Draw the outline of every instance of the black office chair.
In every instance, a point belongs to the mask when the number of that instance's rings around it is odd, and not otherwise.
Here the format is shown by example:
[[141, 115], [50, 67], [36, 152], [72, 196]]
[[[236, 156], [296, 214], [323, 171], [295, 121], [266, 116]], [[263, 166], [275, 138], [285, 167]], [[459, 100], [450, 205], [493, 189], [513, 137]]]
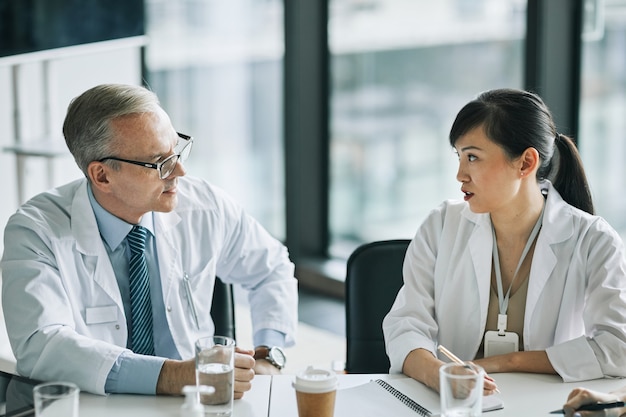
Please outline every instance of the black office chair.
[[215, 325], [215, 335], [226, 336], [235, 339], [235, 319], [234, 298], [232, 284], [226, 284], [218, 277], [215, 282], [213, 297], [211, 308], [211, 316]]
[[347, 347], [345, 371], [349, 373], [387, 373], [390, 367], [390, 363], [385, 350], [382, 328], [383, 319], [390, 309], [403, 282], [402, 268], [406, 251], [410, 240], [395, 240], [377, 241], [360, 246], [352, 253], [347, 262], [347, 273], [345, 283], [346, 295], [345, 299], [346, 307], [346, 341]]

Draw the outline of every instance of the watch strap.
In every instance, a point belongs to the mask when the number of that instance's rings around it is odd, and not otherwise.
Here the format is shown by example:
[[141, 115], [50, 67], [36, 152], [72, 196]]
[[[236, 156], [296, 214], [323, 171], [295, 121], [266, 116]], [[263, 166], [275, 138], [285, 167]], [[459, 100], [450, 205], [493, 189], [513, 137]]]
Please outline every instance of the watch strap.
[[[254, 357], [256, 359], [264, 359], [274, 366], [280, 370], [284, 367], [284, 363], [282, 364], [279, 363], [272, 357], [271, 352], [272, 349], [280, 349], [276, 347], [270, 347], [266, 345], [260, 345], [255, 348], [255, 352]], [[281, 350], [281, 353], [283, 357], [285, 356], [283, 351]]]

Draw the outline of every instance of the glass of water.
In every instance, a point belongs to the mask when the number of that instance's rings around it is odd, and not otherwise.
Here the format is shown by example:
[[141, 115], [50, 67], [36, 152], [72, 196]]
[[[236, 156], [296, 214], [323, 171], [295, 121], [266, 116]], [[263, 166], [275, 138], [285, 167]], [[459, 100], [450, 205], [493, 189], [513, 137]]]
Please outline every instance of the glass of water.
[[40, 417], [78, 417], [79, 399], [79, 389], [75, 384], [67, 382], [49, 382], [37, 385], [33, 389], [33, 396], [35, 412], [35, 416]]
[[442, 417], [476, 417], [481, 416], [482, 412], [483, 386], [485, 372], [481, 367], [470, 362], [466, 362], [461, 364], [453, 363], [444, 364], [440, 369], [440, 389], [441, 411]]
[[203, 405], [206, 416], [219, 417], [228, 417], [232, 415], [234, 391], [234, 369], [235, 341], [231, 338], [223, 336], [211, 336], [198, 339], [195, 344], [196, 374], [196, 384], [210, 386], [216, 390], [213, 394], [200, 394], [200, 401]]

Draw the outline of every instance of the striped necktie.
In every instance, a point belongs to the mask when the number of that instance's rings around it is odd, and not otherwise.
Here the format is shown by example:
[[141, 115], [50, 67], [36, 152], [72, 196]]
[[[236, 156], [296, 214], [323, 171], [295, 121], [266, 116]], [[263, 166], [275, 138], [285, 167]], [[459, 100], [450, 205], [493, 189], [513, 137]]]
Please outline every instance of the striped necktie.
[[130, 297], [131, 301], [131, 348], [135, 353], [149, 355], [154, 355], [152, 316], [152, 309], [150, 295], [150, 289], [149, 276], [145, 252], [146, 245], [147, 229], [141, 226], [134, 226], [130, 233], [126, 236], [131, 252], [131, 257], [129, 267]]

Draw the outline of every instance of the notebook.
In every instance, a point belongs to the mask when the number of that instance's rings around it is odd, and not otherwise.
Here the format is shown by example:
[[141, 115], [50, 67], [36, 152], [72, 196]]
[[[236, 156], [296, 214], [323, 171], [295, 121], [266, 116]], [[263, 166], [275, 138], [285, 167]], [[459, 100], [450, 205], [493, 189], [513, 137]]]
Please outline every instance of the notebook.
[[[335, 416], [340, 417], [356, 415], [363, 417], [378, 417], [387, 415], [397, 417], [437, 417], [440, 412], [440, 405], [439, 394], [417, 381], [410, 378], [401, 378], [387, 380], [377, 379], [351, 388], [339, 389], [336, 397]], [[498, 394], [483, 397], [483, 412], [503, 409], [503, 402]]]

